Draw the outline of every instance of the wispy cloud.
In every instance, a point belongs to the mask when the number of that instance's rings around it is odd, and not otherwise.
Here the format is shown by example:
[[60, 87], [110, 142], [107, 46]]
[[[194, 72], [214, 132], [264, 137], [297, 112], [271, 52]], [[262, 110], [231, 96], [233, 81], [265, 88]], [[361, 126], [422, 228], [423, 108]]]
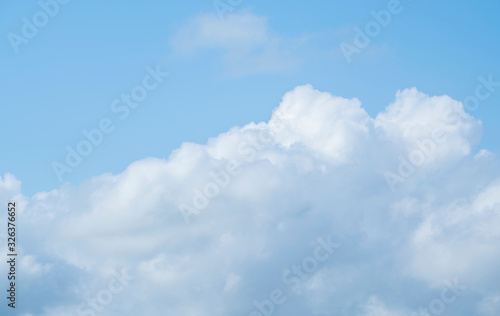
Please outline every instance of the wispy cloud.
[[300, 40], [292, 39], [286, 39], [272, 31], [267, 18], [248, 12], [228, 14], [222, 21], [213, 13], [207, 13], [191, 19], [185, 26], [181, 28], [171, 40], [171, 44], [175, 52], [180, 55], [191, 56], [212, 50], [220, 51], [221, 60], [228, 74], [241, 76], [262, 73], [272, 73], [287, 72], [299, 65], [300, 61], [293, 53], [293, 47]]

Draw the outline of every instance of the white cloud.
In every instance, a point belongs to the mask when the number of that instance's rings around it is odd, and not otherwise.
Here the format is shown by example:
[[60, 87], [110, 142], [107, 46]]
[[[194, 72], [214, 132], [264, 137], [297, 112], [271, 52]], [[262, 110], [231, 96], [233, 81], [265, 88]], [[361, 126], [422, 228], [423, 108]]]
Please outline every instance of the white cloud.
[[5, 206], [8, 201], [12, 201], [18, 198], [21, 191], [21, 182], [14, 177], [14, 175], [8, 173], [3, 176], [3, 179], [0, 175], [0, 201]]
[[435, 208], [423, 216], [423, 220], [419, 227], [415, 230], [409, 250], [409, 254], [412, 258], [410, 270], [413, 275], [425, 280], [432, 285], [436, 285], [446, 279], [459, 278], [464, 282], [478, 286], [482, 286], [490, 280], [492, 274], [500, 259], [500, 251], [497, 246], [500, 235], [498, 228], [500, 224], [500, 181], [489, 185], [466, 199], [457, 198], [457, 200], [439, 209]]
[[219, 19], [215, 13], [207, 13], [191, 19], [185, 26], [181, 28], [171, 40], [171, 44], [176, 54], [188, 56], [204, 51], [213, 50], [221, 52], [222, 60], [227, 72], [232, 75], [247, 75], [259, 73], [267, 73], [286, 72], [298, 65], [298, 59], [290, 53], [292, 47], [301, 40], [287, 40], [275, 34], [270, 28], [267, 18], [247, 12], [229, 14], [223, 19]]
[[31, 277], [34, 276], [40, 276], [41, 274], [45, 274], [49, 272], [51, 269], [51, 265], [47, 264], [42, 264], [36, 261], [36, 257], [29, 255], [23, 255], [23, 256], [19, 258], [21, 259], [20, 264], [20, 269]]
[[410, 314], [408, 312], [404, 313], [402, 312], [389, 310], [383, 303], [379, 301], [377, 297], [373, 296], [369, 298], [369, 299], [364, 307], [364, 316], [401, 316]]
[[495, 316], [500, 314], [500, 295], [494, 295], [494, 294], [486, 297], [481, 301], [478, 307], [478, 311], [480, 315], [489, 316]]
[[[264, 302], [274, 289], [283, 289], [288, 301], [276, 308], [276, 315], [397, 315], [429, 304], [428, 297], [439, 296], [443, 281], [459, 278], [469, 288], [455, 303], [465, 316], [480, 308], [487, 310], [499, 289], [494, 280], [498, 277], [500, 206], [500, 180], [494, 155], [474, 155], [473, 148], [481, 129], [481, 123], [464, 112], [462, 104], [446, 96], [432, 97], [412, 89], [399, 92], [394, 103], [373, 119], [367, 114], [358, 99], [346, 99], [315, 90], [310, 86], [301, 86], [286, 94], [268, 122], [252, 123], [240, 128], [235, 127], [202, 145], [185, 143], [166, 160], [150, 158], [134, 162], [122, 174], [98, 176], [78, 187], [65, 186], [24, 199], [22, 219], [26, 251], [40, 261], [58, 268], [59, 274], [40, 277], [49, 280], [55, 277], [59, 287], [67, 288], [73, 299], [60, 296], [51, 288], [40, 287], [61, 301], [51, 303], [49, 316], [75, 309], [86, 298], [81, 294], [99, 290], [106, 271], [126, 267], [135, 278], [127, 290], [116, 295], [106, 309], [105, 315], [162, 315], [166, 312], [185, 315], [247, 315], [255, 309], [254, 301]], [[409, 179], [392, 192], [385, 181], [384, 172], [399, 165], [398, 156], [406, 154], [437, 128], [445, 130], [447, 137]], [[316, 238], [330, 236], [342, 246], [304, 279], [298, 290], [291, 290], [281, 276], [287, 268], [300, 263], [314, 251]], [[208, 183], [215, 183], [210, 173], [218, 175], [224, 184], [188, 226], [177, 208], [180, 203], [192, 203], [194, 192], [203, 192]], [[0, 192], [2, 196], [17, 194], [21, 187], [16, 179], [8, 175]], [[230, 162], [239, 164], [240, 174], [224, 178], [222, 171]]]
[[439, 146], [438, 151], [433, 155], [432, 160], [446, 158], [460, 158], [471, 153], [471, 146], [477, 143], [480, 137], [481, 129], [481, 123], [465, 112], [462, 103], [447, 96], [438, 96], [430, 97], [412, 88], [397, 93], [395, 102], [387, 107], [386, 111], [377, 115], [375, 126], [381, 130], [387, 139], [393, 142], [399, 143], [410, 149], [423, 140], [431, 138], [434, 132], [440, 132], [445, 140], [444, 145]]

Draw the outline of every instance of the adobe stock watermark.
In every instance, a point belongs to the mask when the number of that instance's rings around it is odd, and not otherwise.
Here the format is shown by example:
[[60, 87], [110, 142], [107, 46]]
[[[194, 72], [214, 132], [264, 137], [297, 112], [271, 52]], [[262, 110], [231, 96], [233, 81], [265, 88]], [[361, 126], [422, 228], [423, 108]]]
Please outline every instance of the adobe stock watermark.
[[463, 292], [467, 289], [467, 286], [458, 283], [458, 279], [456, 279], [452, 282], [448, 281], [445, 282], [446, 286], [442, 291], [440, 297], [430, 301], [427, 307], [420, 307], [418, 311], [411, 314], [411, 316], [422, 316], [441, 315], [446, 309], [446, 307], [456, 301], [457, 298], [461, 296]]
[[397, 171], [397, 174], [390, 171], [383, 172], [387, 183], [393, 192], [396, 190], [396, 185], [399, 183], [403, 183], [416, 172], [416, 168], [421, 166], [429, 159], [433, 156], [438, 145], [445, 143], [448, 135], [440, 128], [433, 130], [431, 137], [421, 140], [417, 142], [417, 148], [410, 152], [407, 158], [399, 156], [399, 163]]
[[390, 0], [387, 4], [386, 8], [379, 11], [371, 10], [370, 13], [373, 19], [366, 23], [363, 29], [359, 28], [358, 26], [354, 27], [355, 34], [352, 43], [341, 42], [340, 49], [342, 52], [344, 57], [348, 63], [351, 63], [353, 54], [360, 54], [371, 42], [373, 38], [377, 37], [381, 34], [382, 30], [389, 26], [392, 21], [394, 16], [398, 15], [403, 12], [404, 8], [399, 0]]
[[47, 26], [51, 19], [55, 18], [59, 13], [62, 6], [67, 4], [72, 0], [40, 0], [38, 3], [40, 9], [29, 18], [25, 16], [20, 20], [23, 24], [19, 33], [9, 32], [7, 36], [12, 48], [16, 54], [20, 51], [20, 45], [26, 45], [38, 34], [40, 30]]
[[225, 14], [228, 12], [232, 12], [234, 11], [236, 7], [240, 6], [243, 2], [243, 0], [214, 0], [213, 2], [213, 6], [220, 20], [223, 21], [225, 18]]
[[[396, 191], [396, 185], [403, 183], [416, 172], [416, 169], [424, 164], [428, 160], [432, 158], [438, 146], [446, 142], [448, 137], [447, 132], [439, 128], [436, 128], [431, 131], [430, 136], [417, 142], [417, 148], [410, 152], [407, 157], [399, 156], [399, 165], [396, 173], [389, 171], [384, 172], [385, 180], [392, 191]], [[474, 93], [464, 98], [462, 102], [465, 110], [469, 112], [474, 112], [479, 108], [481, 101], [485, 101], [491, 97], [500, 86], [500, 81], [494, 81], [492, 73], [486, 77], [481, 76], [477, 77], [479, 82], [474, 90]], [[458, 112], [449, 110], [445, 114], [443, 119], [446, 123], [455, 124], [459, 123], [467, 118], [463, 112]]]
[[479, 107], [481, 102], [479, 101], [485, 101], [490, 98], [496, 89], [500, 87], [500, 81], [493, 81], [493, 74], [489, 74], [487, 79], [482, 76], [478, 77], [479, 84], [476, 87], [473, 95], [470, 95], [463, 99], [463, 103], [464, 107], [467, 111], [472, 112], [476, 111]]
[[[186, 223], [190, 225], [192, 216], [200, 214], [202, 210], [209, 206], [210, 202], [214, 199], [219, 196], [223, 189], [228, 187], [232, 179], [241, 173], [240, 164], [236, 161], [229, 161], [223, 170], [214, 171], [209, 173], [210, 180], [203, 186], [201, 190], [197, 188], [193, 189], [192, 203], [179, 203], [178, 208]], [[287, 116], [278, 112], [275, 120], [270, 123], [269, 128], [260, 131], [256, 139], [251, 138], [241, 143], [238, 148], [238, 155], [243, 158], [247, 163], [251, 163], [255, 161], [259, 152], [270, 146], [274, 139], [271, 130], [275, 133], [284, 133], [286, 122], [282, 119]]]
[[125, 288], [128, 287], [130, 281], [132, 281], [136, 278], [130, 276], [125, 273], [125, 269], [122, 269], [121, 274], [113, 272], [114, 277], [110, 280], [106, 287], [100, 290], [93, 296], [86, 299], [86, 301], [78, 306], [76, 311], [78, 316], [94, 316], [103, 311], [107, 305], [111, 303], [116, 295], [124, 291]]
[[[293, 265], [291, 268], [286, 268], [282, 277], [282, 282], [286, 285], [288, 285], [288, 290], [292, 290], [299, 287], [304, 282], [308, 280], [318, 269], [320, 264], [329, 260], [336, 249], [340, 247], [340, 244], [332, 242], [331, 236], [327, 236], [326, 241], [320, 237], [316, 239], [317, 245], [312, 256], [305, 257], [300, 264]], [[254, 301], [253, 304], [255, 309], [247, 315], [249, 316], [271, 316], [279, 306], [283, 305], [287, 300], [287, 290], [283, 290], [281, 286], [271, 291], [267, 299], [260, 301]]]
[[[100, 120], [95, 128], [89, 130], [85, 129], [81, 131], [83, 138], [73, 147], [69, 145], [65, 147], [66, 153], [65, 159], [61, 159], [61, 161], [54, 160], [51, 164], [54, 173], [57, 177], [59, 182], [63, 182], [63, 176], [74, 171], [83, 162], [84, 158], [90, 156], [96, 148], [100, 146], [104, 141], [105, 137], [110, 134], [115, 130], [116, 126], [113, 119], [108, 117]], [[132, 111], [140, 106], [147, 98], [149, 93], [157, 89], [168, 75], [168, 73], [162, 71], [159, 64], [156, 68], [146, 67], [146, 74], [140, 83], [131, 89], [130, 93], [123, 94], [111, 102], [110, 109], [113, 113], [117, 115], [119, 120], [123, 120], [127, 119]]]

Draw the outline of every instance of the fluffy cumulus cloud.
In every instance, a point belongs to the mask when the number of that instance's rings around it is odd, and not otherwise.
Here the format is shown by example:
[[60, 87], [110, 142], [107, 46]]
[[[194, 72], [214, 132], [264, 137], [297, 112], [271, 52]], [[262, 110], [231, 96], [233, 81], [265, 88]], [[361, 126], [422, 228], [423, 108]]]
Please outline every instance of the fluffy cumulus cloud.
[[[22, 230], [23, 278], [23, 312], [32, 315], [210, 315], [375, 315], [496, 315], [500, 309], [499, 288], [500, 236], [500, 180], [496, 155], [476, 146], [481, 134], [481, 122], [465, 112], [461, 103], [446, 96], [429, 96], [412, 88], [398, 92], [393, 103], [374, 118], [366, 113], [359, 100], [341, 98], [305, 85], [287, 93], [268, 121], [233, 128], [203, 144], [185, 143], [166, 159], [150, 158], [134, 162], [121, 174], [104, 174], [75, 187], [67, 185], [50, 192], [42, 192], [30, 197], [22, 196], [20, 184], [11, 174], [0, 179], [0, 196], [4, 201], [15, 196], [20, 206], [19, 222]], [[236, 36], [246, 29], [235, 28]]]

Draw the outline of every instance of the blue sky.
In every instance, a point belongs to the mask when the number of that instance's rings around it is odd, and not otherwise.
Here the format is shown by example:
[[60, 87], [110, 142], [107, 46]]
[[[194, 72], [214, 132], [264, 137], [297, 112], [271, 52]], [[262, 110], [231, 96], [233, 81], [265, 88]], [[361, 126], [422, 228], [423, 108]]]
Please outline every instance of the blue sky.
[[[276, 3], [246, 0], [237, 5], [234, 12], [248, 11], [267, 19], [270, 34], [284, 42], [293, 42], [289, 55], [297, 62], [284, 69], [262, 71], [258, 73], [231, 74], [230, 66], [224, 66], [221, 59], [224, 49], [206, 49], [186, 58], [175, 53], [171, 43], [174, 36], [192, 18], [215, 10], [211, 1], [192, 1], [188, 3], [168, 3], [156, 1], [110, 3], [73, 1], [61, 7], [57, 15], [15, 54], [6, 35], [1, 43], [2, 92], [3, 102], [1, 113], [3, 118], [1, 146], [10, 154], [3, 154], [0, 172], [13, 172], [23, 183], [23, 190], [29, 194], [55, 188], [60, 184], [51, 169], [51, 162], [64, 158], [66, 145], [75, 146], [81, 138], [81, 130], [94, 128], [101, 118], [110, 116], [110, 102], [121, 94], [128, 91], [140, 81], [147, 66], [160, 64], [171, 76], [125, 121], [120, 123], [113, 134], [65, 180], [77, 185], [86, 178], [108, 172], [121, 172], [132, 161], [145, 157], [166, 157], [184, 141], [203, 142], [233, 126], [266, 120], [284, 93], [292, 87], [308, 83], [319, 89], [345, 97], [358, 97], [369, 114], [374, 115], [392, 101], [397, 90], [413, 87], [432, 95], [448, 95], [459, 100], [473, 93], [479, 75], [500, 78], [500, 64], [496, 62], [500, 47], [495, 39], [500, 27], [496, 17], [499, 4], [495, 1], [482, 1], [480, 5], [466, 1], [456, 2], [402, 1], [403, 12], [394, 16], [390, 24], [375, 37], [367, 49], [347, 63], [340, 53], [339, 44], [343, 41], [352, 41], [354, 26], [362, 27], [372, 19], [369, 11], [387, 8], [387, 1], [354, 2], [322, 1]], [[5, 1], [0, 5], [1, 17], [0, 28], [5, 32], [20, 33], [23, 16], [30, 16], [40, 9], [36, 1], [17, 2]], [[474, 115], [485, 123], [481, 146], [498, 151], [496, 118], [498, 114], [499, 93], [482, 102]]]
[[[174, 2], [154, 1], [17, 1], [7, 0], [0, 3], [0, 79], [1, 106], [0, 111], [0, 205], [16, 200], [20, 225], [18, 315], [25, 316], [165, 315], [229, 316], [298, 315], [411, 316], [426, 308], [431, 314], [496, 316], [500, 314], [499, 262], [500, 188], [499, 140], [500, 88], [499, 2], [398, 0], [370, 1], [302, 1], [288, 2], [240, 0]], [[52, 12], [45, 24], [42, 7]], [[7, 265], [0, 265], [0, 276], [7, 274]], [[0, 313], [10, 311], [1, 300]], [[0, 258], [6, 258], [6, 250], [0, 246]], [[345, 46], [357, 51], [346, 55]], [[5, 212], [0, 214], [2, 224], [7, 220]], [[25, 22], [45, 25], [34, 28]], [[223, 13], [214, 4], [226, 6]]]

